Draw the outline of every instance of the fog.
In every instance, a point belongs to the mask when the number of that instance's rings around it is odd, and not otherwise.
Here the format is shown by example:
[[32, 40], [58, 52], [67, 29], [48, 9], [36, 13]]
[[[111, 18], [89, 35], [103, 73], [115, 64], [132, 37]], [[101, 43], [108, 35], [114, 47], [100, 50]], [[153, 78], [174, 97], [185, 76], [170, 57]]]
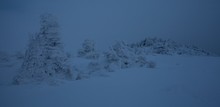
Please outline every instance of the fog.
[[220, 54], [220, 0], [61, 0], [0, 0], [0, 50], [2, 51], [13, 52], [25, 49], [28, 42], [28, 35], [37, 32], [39, 29], [39, 16], [43, 13], [51, 13], [56, 16], [61, 27], [60, 30], [63, 42], [68, 51], [72, 51], [76, 50], [84, 39], [92, 39], [96, 41], [99, 48], [106, 48], [115, 41], [122, 40], [130, 42], [134, 42], [142, 39], [146, 37], [160, 37], [166, 39], [172, 39], [178, 42], [188, 44], [196, 45], [209, 51]]

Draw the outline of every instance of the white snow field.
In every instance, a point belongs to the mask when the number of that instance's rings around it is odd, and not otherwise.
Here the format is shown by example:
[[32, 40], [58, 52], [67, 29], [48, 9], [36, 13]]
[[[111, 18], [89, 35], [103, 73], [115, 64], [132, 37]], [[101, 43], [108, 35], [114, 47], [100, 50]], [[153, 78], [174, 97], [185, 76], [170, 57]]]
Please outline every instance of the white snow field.
[[156, 68], [132, 68], [117, 70], [114, 72], [109, 72], [104, 76], [97, 76], [75, 81], [65, 81], [61, 84], [55, 85], [42, 84], [38, 85], [9, 85], [9, 83], [17, 69], [19, 64], [8, 66], [2, 64], [0, 68], [0, 107], [220, 107], [220, 57], [188, 56], [168, 56], [158, 55], [154, 56], [150, 55], [148, 59], [156, 62]]

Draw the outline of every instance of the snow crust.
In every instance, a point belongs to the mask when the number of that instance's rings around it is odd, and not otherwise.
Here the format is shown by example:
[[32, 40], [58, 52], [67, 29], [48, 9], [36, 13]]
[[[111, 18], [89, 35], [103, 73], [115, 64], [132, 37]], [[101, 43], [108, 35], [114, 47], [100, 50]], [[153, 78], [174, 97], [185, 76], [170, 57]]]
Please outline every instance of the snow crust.
[[[91, 78], [73, 81], [66, 81], [64, 80], [62, 84], [55, 84], [47, 85], [49, 84], [31, 85], [9, 85], [10, 81], [18, 68], [21, 61], [15, 60], [2, 64], [1, 62], [0, 73], [0, 107], [149, 107], [220, 107], [220, 77], [220, 57], [194, 56], [176, 56], [154, 55], [149, 55], [147, 58], [156, 62], [157, 63], [157, 67], [153, 69], [149, 68], [142, 68], [136, 67], [124, 69], [118, 69], [114, 72], [105, 72], [103, 75], [95, 76]], [[81, 60], [81, 63], [85, 63], [86, 61]], [[82, 66], [82, 69], [88, 69], [86, 68]]]

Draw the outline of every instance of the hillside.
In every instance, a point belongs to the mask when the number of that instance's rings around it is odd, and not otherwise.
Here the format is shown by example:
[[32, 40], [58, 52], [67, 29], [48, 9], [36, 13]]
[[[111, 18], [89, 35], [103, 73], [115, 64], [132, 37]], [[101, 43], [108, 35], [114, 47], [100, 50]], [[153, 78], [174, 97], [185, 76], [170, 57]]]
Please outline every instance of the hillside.
[[219, 82], [220, 70], [220, 58], [210, 53], [195, 47], [191, 47], [186, 45], [180, 45], [175, 42], [165, 40], [148, 38], [140, 42], [129, 44], [122, 42], [118, 42], [114, 44], [105, 52], [100, 52], [96, 50], [94, 42], [87, 40], [79, 51], [77, 56], [68, 55], [68, 63], [72, 69], [72, 80], [54, 79], [47, 79], [50, 81], [36, 81], [21, 85], [12, 85], [13, 79], [19, 72], [24, 58], [23, 53], [17, 53], [11, 56], [1, 51], [0, 68], [0, 107], [61, 107], [59, 106], [70, 107], [74, 106], [79, 107], [144, 107], [148, 106], [153, 107], [219, 107], [220, 103], [220, 86]]
[[[219, 57], [209, 57], [177, 56], [171, 56], [158, 55], [154, 56], [148, 56], [148, 60], [153, 60], [157, 63], [157, 67], [153, 69], [147, 68], [138, 68], [118, 69], [117, 72], [110, 72], [98, 77], [74, 81], [65, 81], [61, 84], [53, 85], [48, 85], [44, 84], [38, 85], [0, 85], [0, 106], [3, 107], [49, 107], [58, 107], [62, 106], [69, 107], [75, 106], [80, 107], [144, 107], [148, 106], [153, 107], [219, 107], [220, 103], [220, 92], [219, 94], [220, 86], [219, 81], [220, 69], [219, 65], [220, 61]], [[16, 69], [16, 65], [14, 68], [9, 68], [1, 67], [1, 76], [6, 72], [12, 72], [12, 69]]]

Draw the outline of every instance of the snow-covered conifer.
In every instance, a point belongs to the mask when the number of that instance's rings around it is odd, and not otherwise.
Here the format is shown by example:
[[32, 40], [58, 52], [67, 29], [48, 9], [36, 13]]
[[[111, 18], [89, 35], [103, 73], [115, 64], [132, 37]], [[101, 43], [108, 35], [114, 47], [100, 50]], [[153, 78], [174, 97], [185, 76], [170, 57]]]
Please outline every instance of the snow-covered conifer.
[[36, 34], [30, 39], [29, 44], [24, 57], [24, 61], [21, 68], [21, 72], [15, 77], [14, 82], [14, 83], [19, 84], [33, 82], [39, 82], [47, 80], [52, 81], [50, 80], [59, 79], [69, 79], [72, 77], [71, 70], [68, 65], [67, 62], [67, 58], [65, 53], [64, 53], [62, 44], [59, 35], [59, 30], [58, 32], [59, 27], [55, 17], [53, 15], [49, 14], [43, 14], [41, 17], [40, 26], [41, 24], [40, 32]]

